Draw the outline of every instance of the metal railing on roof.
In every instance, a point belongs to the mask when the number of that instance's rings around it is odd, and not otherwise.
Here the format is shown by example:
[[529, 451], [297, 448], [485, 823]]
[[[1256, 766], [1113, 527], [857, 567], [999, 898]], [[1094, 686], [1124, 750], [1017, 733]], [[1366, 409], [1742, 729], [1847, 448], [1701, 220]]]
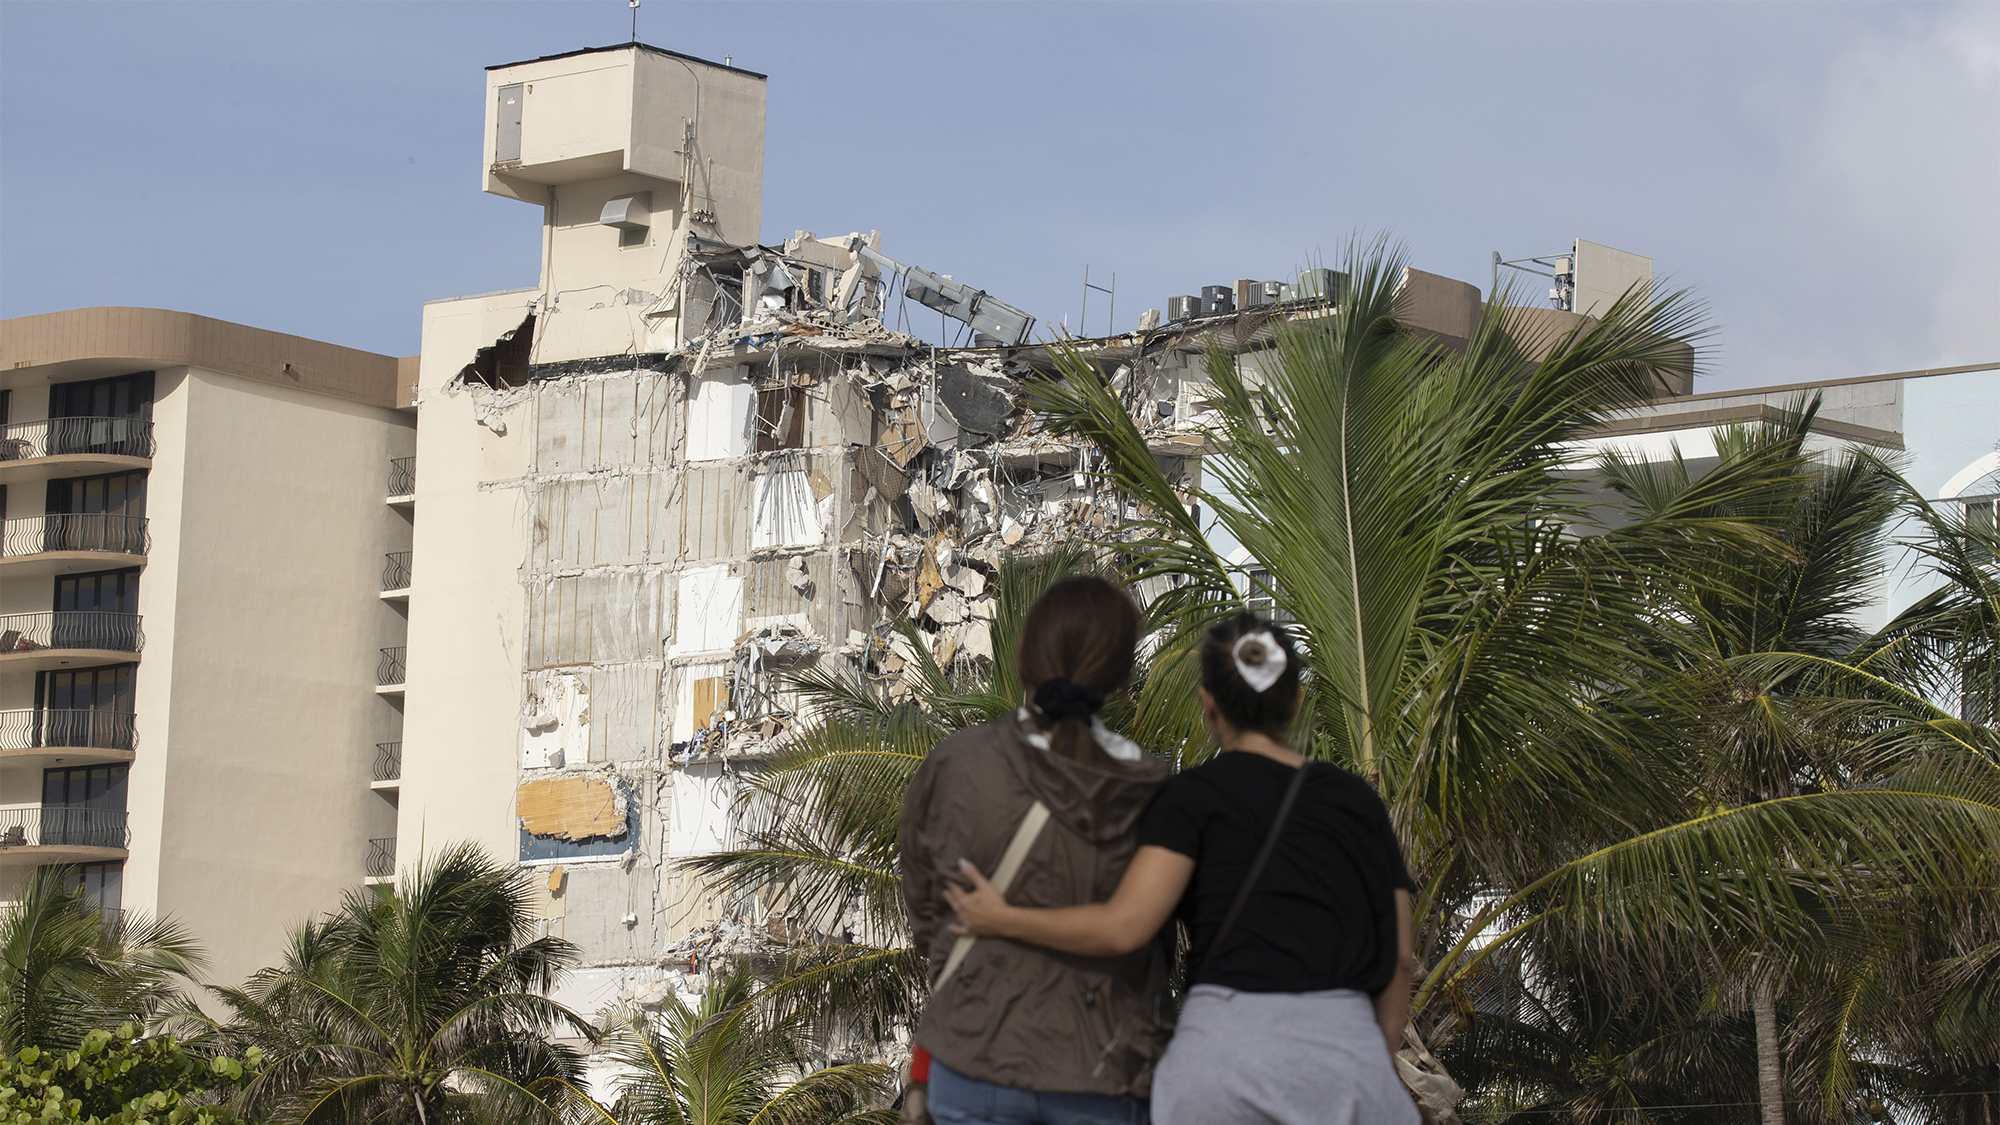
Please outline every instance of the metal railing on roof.
[[12, 557], [63, 551], [97, 551], [144, 556], [149, 548], [148, 520], [143, 517], [97, 513], [58, 513], [7, 520], [4, 524], [4, 536], [0, 536], [0, 556]]
[[405, 680], [407, 645], [379, 649], [381, 655], [377, 667], [377, 686], [390, 686], [403, 684]]
[[130, 843], [126, 811], [69, 806], [43, 806], [26, 808], [0, 809], [0, 850], [28, 846], [54, 846], [124, 848]]
[[377, 743], [373, 771], [373, 780], [378, 781], [396, 780], [400, 778], [402, 742]]
[[155, 454], [151, 419], [137, 417], [66, 417], [11, 423], [0, 428], [0, 461], [12, 461], [59, 455], [97, 455], [150, 458]]
[[414, 495], [415, 471], [415, 456], [391, 458], [387, 494], [392, 497], [410, 495]]
[[413, 551], [386, 553], [382, 579], [382, 590], [389, 591], [406, 589], [410, 586]]
[[0, 655], [30, 652], [45, 649], [86, 649], [138, 653], [144, 642], [140, 614], [80, 610], [0, 615]]
[[37, 708], [0, 711], [0, 750], [17, 750], [41, 748], [88, 748], [131, 751], [136, 745], [136, 715], [106, 710]]

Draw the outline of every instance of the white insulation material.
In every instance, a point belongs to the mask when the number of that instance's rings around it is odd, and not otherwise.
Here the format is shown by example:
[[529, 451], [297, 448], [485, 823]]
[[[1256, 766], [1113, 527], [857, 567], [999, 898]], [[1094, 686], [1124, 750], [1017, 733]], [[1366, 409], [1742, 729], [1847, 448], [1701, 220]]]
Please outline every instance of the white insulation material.
[[765, 472], [758, 481], [751, 545], [752, 549], [793, 546], [817, 546], [825, 539], [808, 473], [799, 469], [781, 469]]
[[712, 566], [682, 572], [678, 581], [674, 638], [670, 651], [673, 655], [724, 651], [731, 648], [738, 634], [742, 610], [743, 582], [740, 577], [731, 577], [727, 566]]
[[689, 405], [686, 456], [690, 462], [741, 456], [747, 451], [754, 391], [746, 368], [734, 368], [705, 374], [695, 380]]

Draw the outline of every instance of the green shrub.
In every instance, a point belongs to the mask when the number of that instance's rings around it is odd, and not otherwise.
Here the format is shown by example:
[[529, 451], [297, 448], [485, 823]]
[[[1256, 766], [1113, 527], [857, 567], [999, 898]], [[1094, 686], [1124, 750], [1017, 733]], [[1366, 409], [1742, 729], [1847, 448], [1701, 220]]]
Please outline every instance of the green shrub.
[[253, 1047], [240, 1059], [223, 1056], [208, 1058], [190, 1054], [174, 1037], [138, 1038], [139, 1028], [129, 1022], [114, 1032], [95, 1030], [86, 1033], [77, 1049], [60, 1054], [31, 1046], [0, 1058], [0, 1125], [38, 1125], [57, 1122], [79, 1125], [241, 1125], [245, 1120], [220, 1103], [262, 1066], [261, 1052]]

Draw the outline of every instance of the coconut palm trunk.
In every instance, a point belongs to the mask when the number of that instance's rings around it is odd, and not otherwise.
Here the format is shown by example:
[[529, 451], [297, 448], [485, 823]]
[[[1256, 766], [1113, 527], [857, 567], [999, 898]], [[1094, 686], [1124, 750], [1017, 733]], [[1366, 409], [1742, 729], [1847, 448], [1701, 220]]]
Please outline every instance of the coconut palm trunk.
[[1759, 1102], [1762, 1125], [1785, 1125], [1784, 1086], [1778, 1038], [1776, 983], [1768, 978], [1760, 978], [1755, 985], [1752, 1004], [1755, 1022]]

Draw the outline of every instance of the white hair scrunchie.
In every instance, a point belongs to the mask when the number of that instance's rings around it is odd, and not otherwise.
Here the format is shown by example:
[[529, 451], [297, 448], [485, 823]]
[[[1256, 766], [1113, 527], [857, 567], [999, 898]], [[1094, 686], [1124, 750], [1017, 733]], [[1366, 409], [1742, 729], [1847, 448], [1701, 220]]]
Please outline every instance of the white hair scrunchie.
[[[1235, 667], [1243, 679], [1259, 694], [1267, 690], [1285, 673], [1288, 661], [1284, 650], [1268, 630], [1261, 630], [1241, 635], [1232, 650]], [[1254, 641], [1258, 643], [1246, 655], [1246, 647]]]

